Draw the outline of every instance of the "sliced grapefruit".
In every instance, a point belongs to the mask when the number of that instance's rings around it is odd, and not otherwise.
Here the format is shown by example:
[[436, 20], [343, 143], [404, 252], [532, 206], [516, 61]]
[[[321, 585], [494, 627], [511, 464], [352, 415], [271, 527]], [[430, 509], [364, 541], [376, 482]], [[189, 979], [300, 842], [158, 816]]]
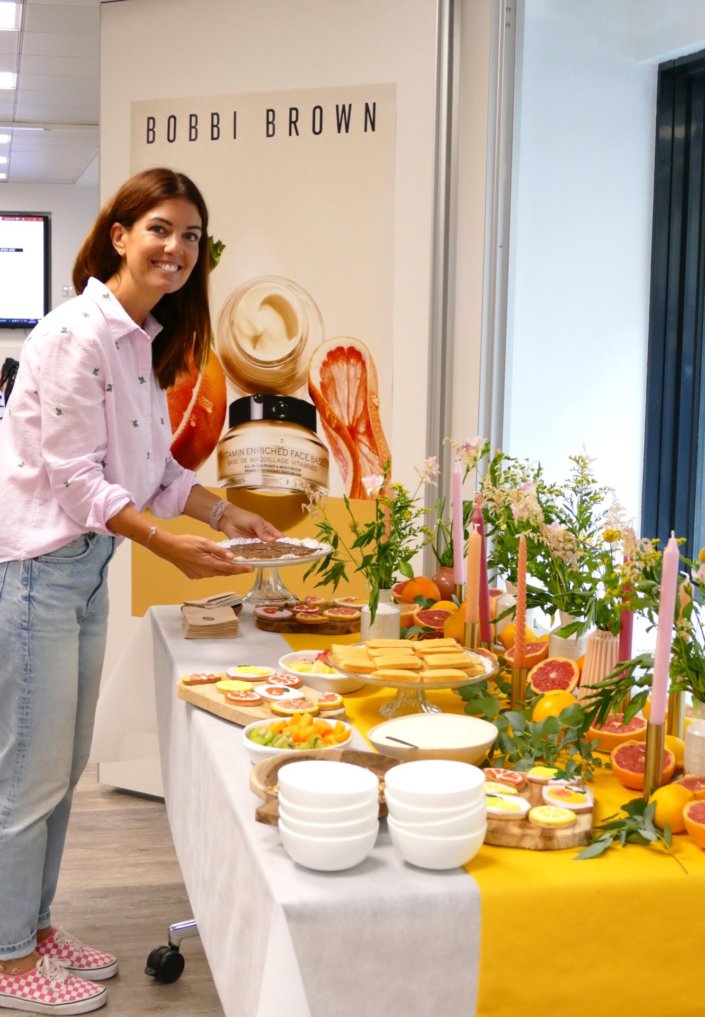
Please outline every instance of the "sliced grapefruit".
[[343, 479], [347, 495], [352, 498], [368, 498], [361, 478], [383, 474], [391, 457], [380, 419], [380, 404], [377, 373], [373, 357], [367, 346], [358, 339], [351, 337], [336, 337], [322, 343], [314, 350], [309, 363], [308, 387], [311, 398], [316, 407], [326, 436]]
[[[534, 642], [526, 642], [525, 647], [523, 666], [530, 668], [546, 659], [548, 655], [548, 642], [540, 641]], [[513, 646], [505, 652], [505, 659], [508, 666], [512, 667], [516, 666], [514, 662], [516, 648]]]
[[[645, 777], [645, 766], [646, 748], [643, 742], [631, 740], [623, 743], [611, 751], [610, 758], [613, 772], [625, 787], [635, 790], [643, 790]], [[675, 755], [669, 750], [664, 748], [661, 784], [667, 783], [673, 775], [675, 768]]]
[[451, 612], [432, 609], [422, 609], [415, 612], [413, 617], [415, 624], [421, 627], [430, 629], [443, 635], [444, 625], [448, 618], [452, 616]]
[[684, 786], [693, 793], [697, 800], [705, 800], [705, 775], [687, 775], [679, 779], [678, 783]]
[[588, 739], [592, 742], [597, 740], [596, 750], [605, 753], [609, 753], [619, 745], [629, 740], [642, 741], [646, 738], [647, 722], [642, 716], [635, 716], [625, 724], [622, 713], [616, 713], [603, 724], [590, 726], [587, 733]]
[[705, 849], [705, 801], [697, 800], [688, 803], [684, 806], [683, 815], [686, 830], [691, 837], [701, 848]]
[[197, 470], [214, 451], [222, 433], [227, 407], [226, 381], [224, 372], [216, 353], [211, 349], [201, 370], [197, 370], [192, 361], [188, 371], [179, 373], [172, 386], [167, 389], [167, 401], [172, 434], [171, 452], [178, 463], [186, 469]]
[[528, 675], [528, 683], [534, 692], [540, 694], [559, 689], [571, 692], [575, 689], [579, 676], [579, 671], [575, 661], [568, 658], [557, 657], [549, 657], [532, 667]]
[[405, 587], [410, 581], [408, 578], [395, 584], [392, 588], [391, 592], [393, 600], [397, 602], [402, 602], [402, 597], [403, 591]]

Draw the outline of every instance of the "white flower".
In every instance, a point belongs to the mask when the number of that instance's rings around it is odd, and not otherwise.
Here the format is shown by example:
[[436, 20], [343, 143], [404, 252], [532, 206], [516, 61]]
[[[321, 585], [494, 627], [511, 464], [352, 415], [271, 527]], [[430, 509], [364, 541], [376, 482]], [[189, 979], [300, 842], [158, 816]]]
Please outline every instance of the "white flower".
[[471, 469], [475, 467], [486, 446], [486, 440], [479, 436], [477, 436], [472, 439], [461, 443], [451, 442], [454, 448], [457, 457], [466, 469]]
[[438, 477], [440, 470], [436, 457], [432, 456], [424, 460], [422, 467], [415, 467], [415, 470], [423, 483], [428, 484], [433, 486], [437, 486], [437, 482], [434, 478]]
[[374, 474], [361, 478], [362, 484], [368, 497], [372, 498], [377, 496], [382, 489], [385, 479], [383, 475], [378, 475]]

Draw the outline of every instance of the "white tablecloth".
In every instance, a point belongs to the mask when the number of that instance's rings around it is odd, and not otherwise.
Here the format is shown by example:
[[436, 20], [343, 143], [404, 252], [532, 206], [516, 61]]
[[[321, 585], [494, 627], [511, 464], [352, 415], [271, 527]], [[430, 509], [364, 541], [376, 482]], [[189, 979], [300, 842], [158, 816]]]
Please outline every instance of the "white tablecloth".
[[[277, 829], [255, 822], [254, 811], [259, 801], [248, 788], [249, 759], [241, 742], [241, 728], [177, 699], [173, 688], [180, 675], [189, 671], [225, 667], [247, 661], [273, 665], [289, 647], [280, 636], [258, 631], [245, 609], [237, 640], [184, 640], [177, 607], [151, 608], [159, 739], [168, 817], [184, 880], [226, 1017], [469, 1017], [475, 1012], [480, 932], [480, 898], [475, 881], [462, 869], [433, 873], [400, 862], [391, 846], [384, 821], [373, 853], [358, 867], [337, 874], [310, 871], [292, 862], [281, 847]], [[358, 734], [357, 747], [368, 748]]]

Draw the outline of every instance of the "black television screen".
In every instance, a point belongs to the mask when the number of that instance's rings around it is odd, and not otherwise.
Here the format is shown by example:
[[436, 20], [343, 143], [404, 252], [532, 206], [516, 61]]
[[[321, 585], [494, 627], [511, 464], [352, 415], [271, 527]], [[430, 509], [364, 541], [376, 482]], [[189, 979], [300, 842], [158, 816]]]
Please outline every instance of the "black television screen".
[[50, 215], [36, 212], [0, 212], [0, 328], [32, 328], [50, 309]]

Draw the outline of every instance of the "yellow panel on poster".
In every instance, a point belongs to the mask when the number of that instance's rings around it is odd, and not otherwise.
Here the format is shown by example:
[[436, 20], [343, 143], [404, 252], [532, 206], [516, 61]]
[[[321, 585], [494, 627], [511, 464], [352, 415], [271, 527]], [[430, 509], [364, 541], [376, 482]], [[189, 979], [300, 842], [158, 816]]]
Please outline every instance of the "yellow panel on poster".
[[[254, 574], [222, 579], [189, 580], [175, 567], [138, 545], [132, 544], [132, 616], [143, 616], [150, 606], [158, 604], [179, 604], [189, 598], [198, 598], [225, 592], [235, 592], [244, 596], [253, 586]], [[314, 518], [303, 509], [304, 498], [296, 495], [257, 495], [250, 492], [217, 489], [213, 492], [269, 519], [287, 535], [299, 538], [316, 536]], [[325, 595], [325, 588], [315, 588], [316, 577], [304, 578], [308, 565], [282, 567], [280, 575], [287, 588], [300, 597], [313, 594]], [[214, 532], [206, 525], [182, 516], [172, 520], [156, 520], [161, 528], [179, 534], [194, 533], [214, 538]], [[341, 534], [350, 533], [343, 498], [329, 498], [326, 502], [326, 516]], [[338, 587], [337, 595], [365, 596], [365, 579], [349, 570], [349, 582]], [[354, 499], [351, 504], [357, 519], [363, 522], [373, 518], [374, 502]]]

